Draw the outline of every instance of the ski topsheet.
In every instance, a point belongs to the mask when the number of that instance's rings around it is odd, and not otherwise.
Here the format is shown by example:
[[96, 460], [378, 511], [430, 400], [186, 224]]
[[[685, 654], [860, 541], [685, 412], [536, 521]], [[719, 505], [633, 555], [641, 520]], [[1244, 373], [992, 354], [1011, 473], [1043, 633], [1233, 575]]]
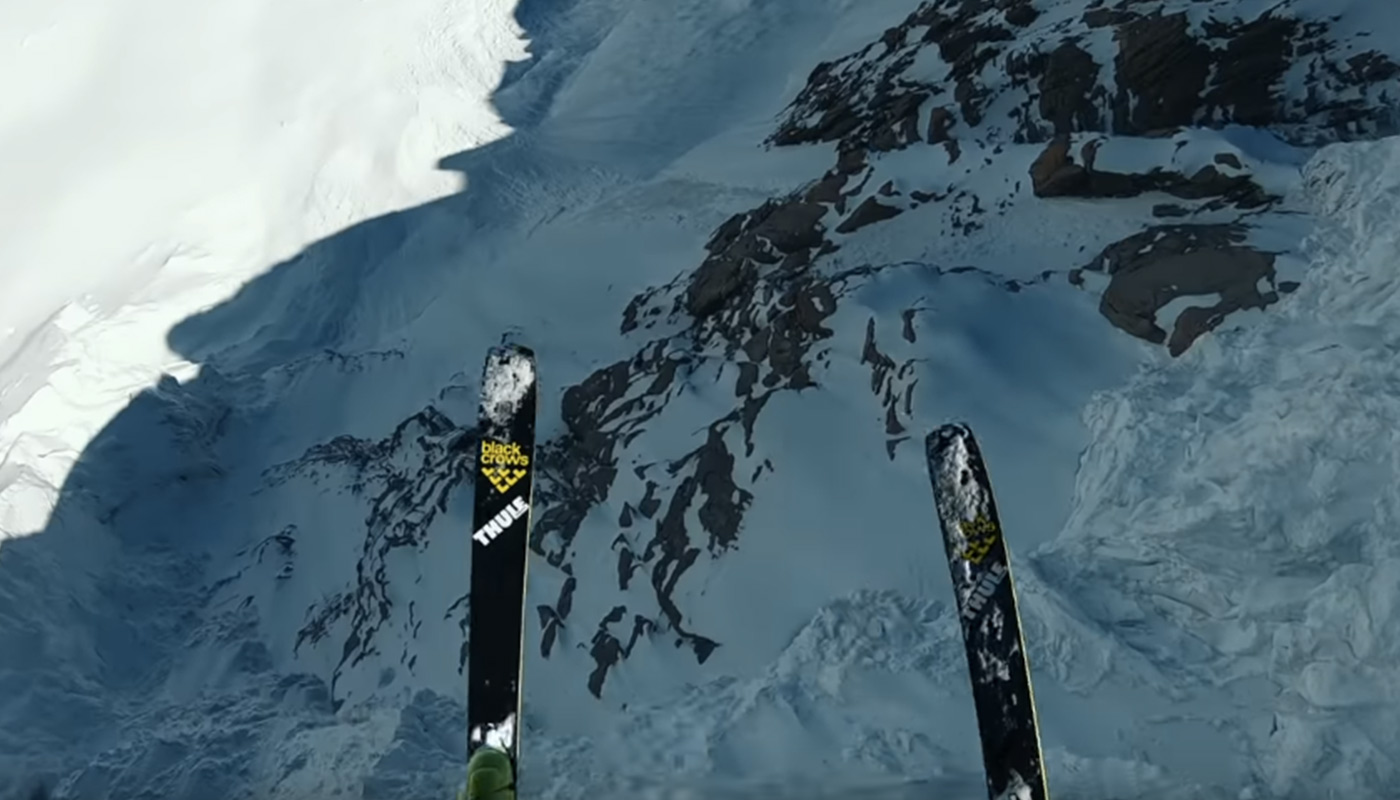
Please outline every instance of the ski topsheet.
[[504, 750], [515, 763], [519, 752], [527, 550], [533, 471], [537, 385], [534, 354], [520, 346], [494, 347], [487, 356], [482, 380], [470, 577], [470, 623], [468, 653], [468, 756], [484, 744]]
[[981, 741], [989, 796], [995, 800], [1048, 800], [1035, 707], [1009, 559], [987, 471], [974, 435], [966, 425], [945, 425], [928, 435], [925, 443], [928, 466], [951, 573], [964, 639]]

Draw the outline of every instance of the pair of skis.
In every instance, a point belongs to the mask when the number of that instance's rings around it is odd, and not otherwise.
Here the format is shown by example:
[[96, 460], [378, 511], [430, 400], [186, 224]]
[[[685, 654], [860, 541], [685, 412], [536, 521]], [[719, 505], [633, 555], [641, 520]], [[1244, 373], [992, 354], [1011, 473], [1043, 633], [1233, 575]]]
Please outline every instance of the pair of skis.
[[[533, 481], [537, 384], [534, 354], [529, 349], [513, 345], [493, 348], [487, 356], [482, 382], [470, 586], [470, 630], [468, 652], [468, 755], [486, 745], [506, 753], [518, 773], [528, 539]], [[984, 461], [970, 428], [962, 425], [944, 425], [926, 437], [926, 457], [965, 642], [989, 794], [992, 800], [1048, 800], [1035, 708], [1008, 553]]]

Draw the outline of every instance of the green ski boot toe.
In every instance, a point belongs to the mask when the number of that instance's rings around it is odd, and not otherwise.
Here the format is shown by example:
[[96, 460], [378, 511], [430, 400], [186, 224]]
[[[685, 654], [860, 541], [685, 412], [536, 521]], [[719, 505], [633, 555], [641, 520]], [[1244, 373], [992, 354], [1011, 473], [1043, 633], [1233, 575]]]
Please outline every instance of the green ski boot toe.
[[467, 785], [458, 800], [515, 800], [514, 771], [509, 756], [500, 750], [490, 747], [481, 747], [471, 757], [468, 764]]

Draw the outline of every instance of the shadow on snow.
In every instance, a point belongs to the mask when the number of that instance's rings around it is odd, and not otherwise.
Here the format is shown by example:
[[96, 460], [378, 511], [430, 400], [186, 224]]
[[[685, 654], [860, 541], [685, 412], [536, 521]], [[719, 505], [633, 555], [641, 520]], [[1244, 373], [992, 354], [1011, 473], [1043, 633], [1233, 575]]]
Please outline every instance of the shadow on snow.
[[[491, 269], [490, 256], [464, 257], [461, 243], [484, 238], [518, 211], [510, 196], [522, 170], [545, 170], [518, 139], [541, 121], [578, 57], [559, 48], [560, 36], [578, 37], [552, 23], [578, 0], [522, 0], [514, 13], [530, 45], [530, 59], [509, 65], [492, 99], [499, 117], [517, 133], [478, 149], [449, 156], [439, 166], [466, 174], [466, 190], [422, 205], [370, 219], [308, 246], [293, 258], [273, 266], [222, 304], [179, 323], [167, 336], [171, 349], [202, 367], [201, 376], [182, 385], [169, 377], [138, 395], [91, 442], [73, 467], [45, 530], [3, 542], [0, 561], [0, 798], [59, 797], [242, 797], [239, 781], [251, 778], [257, 732], [275, 726], [277, 708], [306, 724], [327, 724], [335, 717], [323, 679], [306, 676], [276, 676], [259, 709], [230, 710], [229, 732], [191, 730], [178, 708], [199, 716], [218, 715], [227, 701], [202, 695], [231, 665], [182, 663], [204, 631], [206, 604], [214, 593], [211, 554], [230, 548], [218, 531], [255, 536], [254, 501], [228, 485], [223, 463], [271, 466], [278, 435], [261, 409], [242, 405], [251, 382], [299, 360], [356, 346], [361, 314], [387, 283], [428, 287], [415, 299], [458, 307], [466, 319], [503, 287], [468, 291], [478, 273], [484, 285]], [[421, 758], [443, 757], [424, 786], [366, 782], [364, 796], [401, 796], [439, 789], [445, 772], [459, 773], [463, 742], [453, 704], [425, 697], [415, 701], [418, 722], [434, 727]], [[252, 633], [233, 653], [234, 669], [257, 674], [270, 658]], [[478, 354], [490, 341], [464, 341], [457, 369], [474, 373]], [[456, 226], [457, 243], [424, 242], [420, 233]], [[327, 430], [334, 430], [337, 414], [327, 408]], [[418, 310], [402, 309], [405, 322]]]

